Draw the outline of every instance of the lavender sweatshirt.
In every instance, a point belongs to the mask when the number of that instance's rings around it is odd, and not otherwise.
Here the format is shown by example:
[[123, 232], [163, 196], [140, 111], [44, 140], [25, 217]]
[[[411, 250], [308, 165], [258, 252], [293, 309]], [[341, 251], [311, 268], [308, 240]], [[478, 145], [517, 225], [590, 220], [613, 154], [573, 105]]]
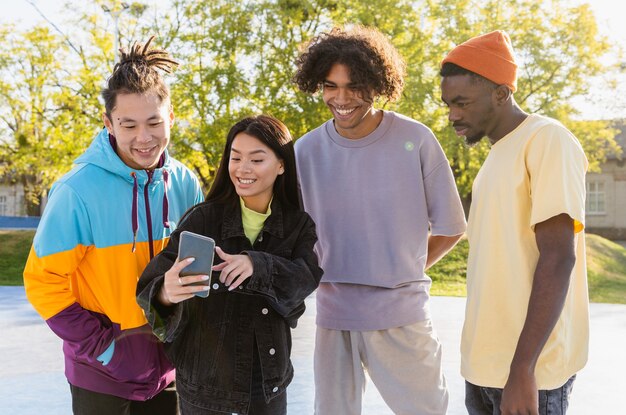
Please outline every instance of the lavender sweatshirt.
[[355, 140], [345, 138], [336, 133], [332, 119], [300, 138], [296, 144], [298, 172], [305, 209], [315, 220], [319, 239], [316, 248], [324, 275], [317, 293], [317, 324], [326, 328], [342, 330], [376, 330], [402, 326], [427, 319], [430, 278], [424, 273], [428, 234], [452, 236], [463, 233], [466, 225], [462, 207], [449, 164], [441, 147], [431, 131], [421, 123], [393, 112], [385, 111], [380, 125], [368, 136]]

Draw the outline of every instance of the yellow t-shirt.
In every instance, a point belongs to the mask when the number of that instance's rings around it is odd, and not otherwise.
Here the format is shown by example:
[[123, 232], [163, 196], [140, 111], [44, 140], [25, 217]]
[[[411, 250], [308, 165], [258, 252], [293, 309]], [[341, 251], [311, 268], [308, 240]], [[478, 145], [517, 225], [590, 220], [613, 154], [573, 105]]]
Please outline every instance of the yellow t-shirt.
[[240, 203], [242, 215], [242, 222], [244, 233], [249, 240], [253, 246], [257, 237], [261, 231], [264, 225], [265, 221], [271, 214], [271, 200], [266, 213], [260, 213], [250, 209], [245, 206], [244, 200], [240, 196]]
[[467, 233], [470, 246], [467, 274], [467, 305], [461, 345], [462, 358], [461, 373], [466, 380], [478, 386], [503, 388], [508, 377], [510, 366], [525, 319], [535, 270], [539, 254], [535, 239], [534, 225], [564, 212], [574, 219], [576, 250], [576, 260], [562, 313], [539, 358], [535, 372], [538, 389], [554, 389], [563, 385], [570, 377], [584, 366], [587, 360], [589, 324], [584, 232], [585, 178], [588, 163], [580, 143], [568, 130], [556, 121], [537, 115], [530, 115], [513, 131], [493, 145], [474, 182]]

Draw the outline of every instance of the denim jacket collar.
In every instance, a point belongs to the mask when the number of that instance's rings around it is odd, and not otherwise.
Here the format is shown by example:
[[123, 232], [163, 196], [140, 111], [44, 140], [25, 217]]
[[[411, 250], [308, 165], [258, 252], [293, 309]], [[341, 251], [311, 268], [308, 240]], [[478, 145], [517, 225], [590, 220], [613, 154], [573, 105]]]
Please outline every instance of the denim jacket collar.
[[[224, 210], [222, 233], [222, 238], [225, 239], [233, 237], [245, 236], [241, 216], [241, 210], [238, 198], [237, 197], [236, 202], [230, 204], [229, 208]], [[262, 232], [266, 232], [278, 238], [284, 238], [283, 213], [281, 203], [278, 198], [274, 197], [271, 204], [271, 210], [272, 212], [265, 222]]]

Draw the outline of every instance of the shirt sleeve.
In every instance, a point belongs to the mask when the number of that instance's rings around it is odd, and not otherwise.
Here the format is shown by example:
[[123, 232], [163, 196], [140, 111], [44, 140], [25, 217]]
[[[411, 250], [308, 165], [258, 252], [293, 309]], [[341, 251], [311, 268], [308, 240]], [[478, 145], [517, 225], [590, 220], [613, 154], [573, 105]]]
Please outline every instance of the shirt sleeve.
[[535, 225], [563, 213], [568, 214], [574, 221], [575, 232], [580, 232], [584, 229], [585, 209], [585, 175], [589, 164], [579, 141], [564, 127], [557, 125], [551, 125], [542, 128], [529, 142], [525, 159], [530, 182], [531, 211], [530, 224], [533, 229]]
[[49, 201], [37, 230], [31, 251], [24, 270], [24, 282], [27, 298], [57, 336], [69, 343], [77, 357], [92, 362], [112, 344], [114, 337], [109, 321], [104, 324], [103, 319], [84, 309], [79, 305], [71, 287], [71, 280], [84, 256], [93, 244], [88, 213], [79, 196], [68, 185], [60, 184], [51, 191]]
[[24, 279], [26, 295], [33, 306], [46, 320], [73, 304], [76, 299], [70, 287], [70, 279], [75, 273], [81, 261], [89, 248], [93, 244], [90, 230], [89, 215], [80, 197], [68, 185], [58, 184], [50, 193], [49, 200], [36, 233], [31, 251], [24, 270]]

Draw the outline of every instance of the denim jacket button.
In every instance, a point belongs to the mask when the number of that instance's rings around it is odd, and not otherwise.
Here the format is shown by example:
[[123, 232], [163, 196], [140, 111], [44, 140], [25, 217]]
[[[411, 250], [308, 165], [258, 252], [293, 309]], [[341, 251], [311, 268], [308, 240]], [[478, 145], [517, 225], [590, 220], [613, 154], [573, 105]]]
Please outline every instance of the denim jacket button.
[[269, 350], [269, 354], [273, 356], [273, 354], [274, 356], [276, 352], [274, 348], [272, 348]]
[[278, 387], [274, 387], [272, 390], [273, 393], [274, 391], [274, 393], [278, 392]]
[[268, 314], [268, 310], [267, 308], [263, 308], [261, 311], [263, 315], [267, 315]]

